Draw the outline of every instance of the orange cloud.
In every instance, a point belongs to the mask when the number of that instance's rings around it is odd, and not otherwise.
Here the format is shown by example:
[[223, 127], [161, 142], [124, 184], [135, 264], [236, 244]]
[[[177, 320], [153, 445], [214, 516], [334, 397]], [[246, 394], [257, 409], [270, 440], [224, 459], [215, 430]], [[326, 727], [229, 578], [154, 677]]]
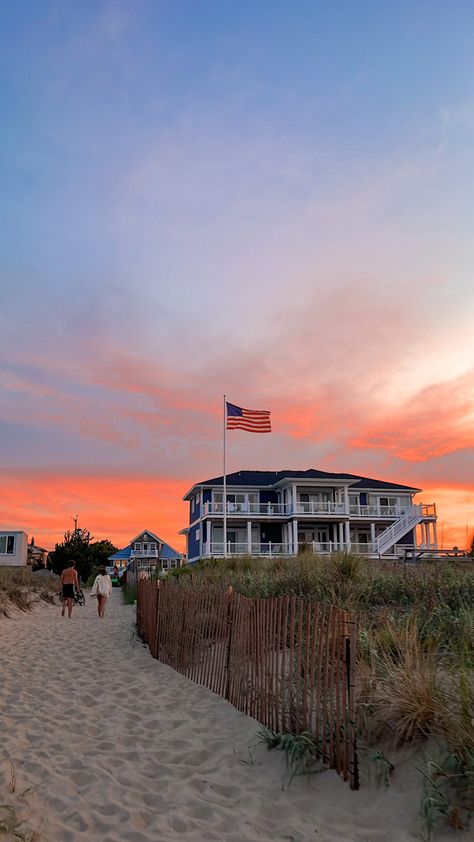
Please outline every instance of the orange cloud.
[[[177, 549], [184, 550], [185, 542], [179, 531], [187, 524], [188, 508], [181, 498], [191, 485], [202, 476], [179, 480], [171, 478], [154, 479], [146, 476], [65, 474], [31, 473], [26, 471], [0, 475], [0, 528], [5, 529], [22, 529], [35, 538], [37, 543], [53, 550], [55, 542], [62, 540], [63, 533], [73, 526], [73, 515], [78, 515], [80, 525], [88, 528], [97, 539], [108, 538], [121, 548], [142, 528], [151, 529]], [[438, 537], [440, 545], [465, 547], [474, 529], [474, 486], [455, 487], [427, 485], [420, 498], [425, 502], [436, 502], [438, 514]]]
[[425, 502], [436, 502], [438, 518], [438, 545], [448, 548], [454, 546], [463, 548], [468, 546], [474, 533], [474, 485], [458, 488], [443, 486], [425, 486], [424, 491], [420, 498]]
[[380, 448], [394, 454], [400, 458], [412, 462], [425, 461], [430, 458], [474, 447], [474, 369], [464, 375], [453, 380], [435, 384], [424, 389], [409, 402], [405, 403], [397, 410], [378, 418], [375, 424], [369, 425], [350, 442], [351, 446], [363, 448]]
[[2, 529], [23, 529], [39, 543], [51, 550], [73, 524], [72, 517], [77, 514], [81, 525], [88, 528], [97, 539], [108, 538], [120, 547], [125, 546], [141, 528], [151, 529], [177, 549], [184, 549], [184, 539], [177, 533], [186, 525], [187, 505], [180, 500], [193, 481], [180, 481], [170, 478], [152, 479], [148, 477], [133, 478], [121, 475], [102, 476], [40, 473], [24, 472], [0, 476], [0, 523]]

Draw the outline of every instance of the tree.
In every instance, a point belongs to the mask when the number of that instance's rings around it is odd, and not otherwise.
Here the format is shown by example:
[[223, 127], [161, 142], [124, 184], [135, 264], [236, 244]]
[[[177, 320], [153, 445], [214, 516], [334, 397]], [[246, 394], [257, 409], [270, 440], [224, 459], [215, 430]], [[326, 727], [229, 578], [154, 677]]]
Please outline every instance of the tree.
[[85, 583], [94, 571], [107, 564], [107, 558], [118, 550], [109, 540], [102, 540], [94, 542], [93, 538], [88, 530], [77, 528], [73, 532], [67, 531], [64, 535], [64, 541], [56, 544], [55, 549], [49, 556], [48, 565], [59, 575], [69, 565], [72, 560], [76, 562], [76, 568], [81, 582]]

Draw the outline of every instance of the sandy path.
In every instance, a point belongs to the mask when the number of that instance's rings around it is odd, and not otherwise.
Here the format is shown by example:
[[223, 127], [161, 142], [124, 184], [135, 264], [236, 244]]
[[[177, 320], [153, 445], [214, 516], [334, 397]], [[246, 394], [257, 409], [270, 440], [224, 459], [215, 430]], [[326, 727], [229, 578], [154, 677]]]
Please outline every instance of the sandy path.
[[[391, 793], [353, 792], [332, 772], [324, 772], [313, 779], [311, 787], [302, 780], [283, 792], [281, 758], [260, 748], [250, 764], [248, 748], [255, 740], [257, 723], [214, 695], [154, 660], [133, 635], [133, 609], [122, 604], [120, 593], [114, 591], [105, 621], [97, 619], [94, 600], [88, 599], [84, 608], [76, 608], [72, 620], [62, 619], [58, 607], [45, 606], [0, 622], [1, 647], [0, 652], [0, 749], [7, 749], [16, 767], [16, 793], [8, 794], [9, 766], [5, 759], [0, 762], [0, 803], [14, 803], [33, 829], [42, 819], [43, 842], [152, 842], [174, 840], [236, 842], [269, 842], [274, 840], [352, 842], [416, 839], [405, 828], [407, 812], [417, 809], [410, 801], [410, 781]], [[32, 785], [38, 788], [22, 797], [21, 793]]]

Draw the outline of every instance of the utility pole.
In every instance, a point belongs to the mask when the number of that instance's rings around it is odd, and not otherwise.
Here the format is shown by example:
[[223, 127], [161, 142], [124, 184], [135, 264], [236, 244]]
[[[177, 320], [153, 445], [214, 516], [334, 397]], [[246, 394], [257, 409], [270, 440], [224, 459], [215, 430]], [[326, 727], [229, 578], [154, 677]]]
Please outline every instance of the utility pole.
[[76, 539], [78, 529], [77, 527], [78, 517], [76, 514], [73, 518], [75, 526], [74, 529], [74, 536]]

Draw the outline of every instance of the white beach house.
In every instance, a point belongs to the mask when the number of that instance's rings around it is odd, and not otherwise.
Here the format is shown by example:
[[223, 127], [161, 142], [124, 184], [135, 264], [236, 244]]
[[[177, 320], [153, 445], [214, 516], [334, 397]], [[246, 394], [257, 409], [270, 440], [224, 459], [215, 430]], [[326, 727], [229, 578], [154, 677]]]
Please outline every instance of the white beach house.
[[0, 566], [27, 566], [27, 559], [28, 535], [22, 531], [0, 531]]

